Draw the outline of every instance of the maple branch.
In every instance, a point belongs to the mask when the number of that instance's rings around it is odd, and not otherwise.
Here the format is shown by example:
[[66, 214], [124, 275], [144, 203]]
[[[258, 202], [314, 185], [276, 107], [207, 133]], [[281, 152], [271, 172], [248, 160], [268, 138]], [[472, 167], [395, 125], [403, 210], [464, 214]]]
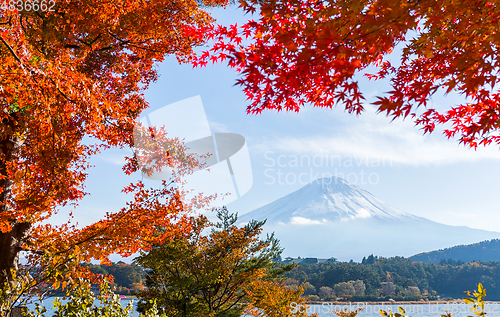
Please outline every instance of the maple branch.
[[[3, 37], [0, 36], [0, 40], [8, 49], [11, 54], [20, 65], [22, 69], [26, 72], [26, 68], [21, 60], [17, 55], [11, 46], [5, 41]], [[75, 104], [77, 104], [77, 102], [70, 98], [64, 93], [61, 90], [58, 86], [54, 79], [48, 76], [46, 76], [55, 86], [56, 88], [63, 97], [69, 101]], [[32, 76], [35, 72], [33, 70], [29, 70], [29, 72]], [[34, 78], [35, 81], [38, 85], [38, 82], [36, 78]]]
[[67, 96], [66, 94], [62, 92], [58, 85], [54, 80], [54, 79], [48, 76], [45, 76], [51, 81], [62, 96], [69, 101], [75, 104], [77, 104], [77, 102]]
[[[112, 36], [113, 38], [119, 42], [120, 42], [119, 46], [122, 47], [123, 47], [130, 43], [131, 42], [130, 40], [126, 40], [126, 41], [121, 39], [117, 36], [112, 33], [108, 30], [107, 29], [108, 34]], [[104, 47], [97, 50], [99, 52], [112, 49], [115, 47], [113, 45], [109, 45], [109, 46]]]
[[[312, 58], [308, 61], [304, 60], [303, 62], [298, 62], [295, 64], [300, 65], [308, 64], [326, 56], [328, 56], [337, 50], [344, 45], [346, 41], [350, 34], [347, 34], [338, 45], [334, 47], [328, 51], [327, 52], [323, 51], [323, 53], [314, 58]], [[354, 41], [352, 40], [347, 41], [350, 43]]]
[[[349, 40], [349, 42], [357, 41], [367, 36], [379, 31], [387, 27], [401, 19], [404, 15], [400, 15], [387, 23], [381, 26], [363, 34], [354, 39]], [[297, 62], [297, 65], [301, 65], [308, 63], [313, 62], [325, 56], [329, 55], [341, 47], [347, 39], [351, 33], [347, 32], [346, 36], [342, 39], [341, 43], [339, 44], [335, 47], [313, 59], [311, 59], [308, 61], [301, 62]], [[415, 8], [420, 1], [421, 0], [416, 0], [414, 4], [413, 3], [413, 8]], [[354, 25], [351, 29], [357, 28], [356, 27], [356, 26], [360, 25], [359, 21], [358, 23]], [[340, 27], [342, 27], [346, 25], [351, 21], [347, 21], [343, 26]]]
[[[25, 17], [25, 23], [31, 27], [32, 28], [36, 27], [32, 22], [31, 24], [29, 20], [28, 17]], [[27, 34], [29, 33], [27, 31], [23, 24], [22, 17], [20, 19], [20, 24], [23, 29], [24, 33]], [[44, 18], [42, 18], [42, 20], [45, 24]]]
[[[19, 23], [21, 27], [25, 34], [26, 33], [27, 33], [25, 28], [23, 24], [23, 19], [21, 18], [23, 18], [21, 14], [19, 17]], [[27, 21], [27, 18], [26, 19]]]
[[4, 25], [7, 24], [11, 25], [12, 16], [10, 16], [8, 21], [6, 22], [0, 22], [0, 25]]
[[[26, 288], [22, 290], [21, 295], [20, 297], [31, 289], [34, 289], [39, 286], [44, 282], [48, 282], [51, 277], [56, 273], [58, 269], [67, 263], [71, 261], [71, 259], [70, 259], [65, 258], [62, 262], [56, 264], [53, 271], [49, 271], [48, 273], [43, 275], [40, 278], [40, 274], [37, 274], [39, 278], [35, 277], [34, 279], [36, 282], [36, 284], [29, 286], [29, 283]], [[43, 297], [49, 292], [47, 291], [41, 294], [40, 297]], [[28, 266], [27, 271], [30, 272], [30, 268]], [[30, 267], [33, 268], [35, 267]]]
[[[151, 52], [169, 54], [176, 52], [176, 50], [175, 49], [164, 51], [150, 49], [133, 44], [133, 40], [124, 40], [115, 35], [108, 30], [108, 34], [110, 35], [115, 39], [120, 42], [119, 46], [122, 47], [127, 46], [136, 48]], [[111, 46], [105, 47], [98, 50], [99, 51], [111, 49], [113, 48], [112, 44]], [[136, 43], [138, 44], [142, 44], [153, 40], [155, 39], [149, 39]]]
[[125, 132], [132, 132], [133, 129], [127, 129], [120, 125], [118, 125], [115, 123], [107, 119], [109, 118], [105, 117], [104, 119], [104, 123], [107, 123]]
[[23, 70], [25, 70], [25, 67], [23, 63], [19, 57], [17, 55], [11, 46], [5, 41], [3, 37], [0, 36], [0, 40], [7, 48], [11, 54], [20, 65]]
[[42, 10], [34, 10], [35, 14], [43, 20], [45, 21], [46, 16], [44, 15]]
[[[102, 33], [99, 33], [95, 39], [90, 42], [87, 42], [81, 39], [77, 38], [76, 40], [81, 43], [82, 43], [91, 48], [94, 43], [102, 36]], [[71, 46], [71, 48], [80, 48], [80, 46], [69, 44], [65, 45], [67, 46]]]
[[[314, 62], [319, 59], [329, 55], [344, 45], [346, 41], [350, 34], [351, 33], [347, 33], [346, 35], [338, 45], [326, 52], [308, 61], [301, 62], [297, 62], [297, 65], [301, 65], [306, 64], [312, 62]], [[383, 29], [400, 19], [402, 16], [399, 17], [391, 21], [387, 24], [377, 28], [371, 31], [357, 37], [357, 38], [349, 40], [346, 42], [351, 43], [357, 41], [371, 34], [379, 31]], [[359, 23], [354, 26], [355, 27], [360, 24]]]
[[[78, 242], [77, 242], [67, 249], [65, 250], [54, 253], [54, 255], [57, 255], [71, 251], [74, 247], [78, 246], [98, 237], [112, 227], [110, 226], [106, 226], [92, 235]], [[128, 213], [124, 213], [118, 217], [114, 219], [114, 223], [119, 220], [128, 215]], [[162, 194], [158, 194], [146, 200], [146, 202], [148, 202], [159, 197]], [[174, 181], [173, 180], [164, 186], [165, 189], [174, 183]], [[104, 238], [100, 238], [100, 240], [104, 240]], [[129, 212], [133, 210], [133, 208], [132, 208]]]
[[[223, 293], [219, 296], [219, 297], [220, 305], [222, 305], [228, 302], [230, 298], [231, 294], [235, 294], [237, 290], [238, 286], [243, 285], [243, 281], [238, 281], [240, 282], [235, 282], [235, 283], [232, 288], [232, 289], [227, 287], [230, 287], [230, 283], [227, 283]], [[241, 259], [241, 263], [239, 260], [235, 265], [230, 275], [230, 276], [234, 276], [234, 275], [238, 266], [246, 259]], [[232, 307], [238, 303], [241, 298], [238, 298], [234, 303], [229, 306]], [[245, 272], [255, 271], [255, 268], [250, 268]], [[224, 301], [223, 298], [225, 294], [229, 294], [228, 295]], [[245, 294], [241, 295], [244, 296]]]
[[92, 41], [89, 43], [89, 46], [93, 45], [102, 35], [102, 33], [99, 33], [97, 37]]
[[129, 41], [131, 40], [124, 40], [120, 39], [117, 35], [113, 34], [109, 29], [107, 31], [109, 35], [110, 35], [116, 40], [120, 42], [120, 46], [123, 46], [131, 42]]
[[[219, 303], [219, 307], [230, 301], [236, 292], [237, 292], [238, 288], [244, 284], [242, 281], [236, 282], [231, 286], [230, 280], [225, 286], [223, 292], [217, 297], [213, 299], [217, 300]], [[227, 310], [233, 307], [242, 297], [240, 297], [232, 304], [225, 310]], [[234, 269], [233, 267], [233, 273], [236, 268], [236, 264]], [[229, 276], [233, 276], [232, 274]]]

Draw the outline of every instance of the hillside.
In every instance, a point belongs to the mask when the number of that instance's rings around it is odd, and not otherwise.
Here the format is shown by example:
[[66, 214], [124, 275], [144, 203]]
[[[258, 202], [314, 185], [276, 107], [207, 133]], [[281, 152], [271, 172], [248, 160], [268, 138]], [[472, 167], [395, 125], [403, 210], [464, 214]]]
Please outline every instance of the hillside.
[[288, 283], [305, 282], [306, 295], [312, 300], [319, 298], [336, 297], [342, 296], [354, 302], [376, 301], [393, 299], [397, 301], [412, 300], [443, 298], [464, 298], [464, 292], [476, 289], [479, 282], [487, 289], [487, 300], [500, 300], [500, 288], [497, 283], [500, 279], [500, 263], [495, 261], [446, 264], [423, 263], [400, 257], [382, 258], [371, 255], [363, 263], [332, 261], [320, 263], [312, 263], [311, 259], [307, 261], [302, 260], [298, 266], [286, 274]]
[[97, 265], [85, 263], [81, 265], [88, 267], [95, 274], [110, 275], [114, 277], [113, 286], [114, 292], [120, 294], [129, 294], [137, 292], [144, 289], [144, 284], [145, 274], [143, 269], [139, 266], [128, 264], [120, 261], [117, 263], [113, 263], [110, 265]]
[[494, 240], [489, 240], [467, 245], [460, 245], [452, 247], [429, 252], [421, 253], [411, 256], [410, 260], [431, 263], [436, 263], [443, 259], [446, 260], [451, 259], [455, 261], [471, 262], [472, 261], [500, 261], [500, 239], [492, 239]]

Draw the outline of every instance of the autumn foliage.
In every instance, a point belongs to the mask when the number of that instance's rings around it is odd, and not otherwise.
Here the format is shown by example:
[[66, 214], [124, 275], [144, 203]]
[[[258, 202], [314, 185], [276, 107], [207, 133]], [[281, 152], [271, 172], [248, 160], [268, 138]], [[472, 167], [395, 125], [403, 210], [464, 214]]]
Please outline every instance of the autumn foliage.
[[[168, 0], [134, 1], [63, 0], [56, 3], [51, 10], [30, 11], [3, 7], [0, 11], [0, 286], [9, 284], [22, 292], [50, 280], [58, 288], [59, 282], [75, 276], [85, 276], [89, 274], [78, 267], [79, 261], [93, 258], [106, 262], [110, 253], [129, 255], [141, 249], [147, 249], [149, 244], [188, 229], [192, 226], [185, 215], [190, 207], [180, 203], [180, 192], [167, 181], [158, 189], [148, 189], [140, 182], [132, 184], [123, 190], [134, 198], [119, 211], [108, 213], [102, 220], [83, 228], [75, 226], [71, 221], [62, 225], [51, 225], [49, 219], [60, 207], [70, 204], [76, 205], [87, 193], [84, 186], [89, 166], [89, 157], [110, 147], [133, 147], [133, 126], [140, 113], [148, 106], [141, 92], [158, 76], [155, 65], [163, 60], [166, 54], [175, 54], [180, 60], [192, 55], [192, 48], [202, 43], [201, 38], [190, 35], [189, 29], [207, 27], [214, 21], [200, 6], [218, 6], [227, 4], [226, 0], [198, 2], [191, 0], [181, 2]], [[160, 131], [139, 130], [141, 134], [156, 133], [156, 139], [171, 145], [169, 155], [163, 155], [164, 163], [180, 166], [180, 174], [188, 172], [197, 163], [193, 159], [173, 155], [184, 151], [179, 140], [170, 140]], [[26, 251], [30, 265], [40, 270], [40, 280], [20, 280], [17, 262], [20, 251]], [[136, 154], [128, 159], [123, 171], [129, 174], [142, 169]], [[157, 224], [172, 228], [161, 237], [152, 235]], [[162, 148], [139, 154], [155, 156]], [[9, 301], [2, 296], [2, 305]]]
[[[357, 81], [357, 75], [362, 74], [373, 80], [389, 80], [393, 90], [377, 97], [374, 103], [379, 111], [393, 117], [410, 117], [426, 132], [431, 132], [439, 125], [444, 125], [446, 137], [457, 137], [468, 146], [475, 147], [480, 144], [500, 143], [498, 131], [500, 122], [500, 96], [496, 84], [499, 67], [500, 25], [500, 8], [496, 2], [479, 0], [465, 1], [443, 0], [402, 1], [332, 0], [323, 1], [307, 0], [287, 0], [281, 1], [239, 0], [240, 8], [259, 17], [240, 26], [209, 26], [198, 30], [199, 34], [205, 34], [215, 42], [209, 49], [190, 61], [196, 66], [223, 60], [242, 74], [238, 82], [251, 102], [247, 109], [248, 113], [259, 113], [266, 109], [296, 111], [306, 104], [318, 107], [332, 107], [337, 104], [343, 105], [349, 113], [362, 113], [364, 96]], [[429, 102], [434, 94], [452, 92], [463, 95], [466, 99], [462, 104], [436, 108]], [[402, 48], [401, 56], [390, 56], [393, 50]]]
[[[150, 252], [142, 254], [133, 261], [146, 269], [148, 290], [140, 293], [141, 302], [140, 307], [150, 308], [155, 299], [159, 310], [169, 316], [250, 316], [306, 316], [306, 300], [301, 298], [302, 288], [287, 288], [283, 280], [282, 273], [292, 269], [293, 265], [281, 265], [273, 261], [283, 252], [273, 234], [262, 240], [258, 238], [265, 221], [258, 222], [253, 220], [241, 227], [237, 225], [237, 214], [232, 214], [224, 207], [217, 210], [218, 223], [212, 223], [204, 216], [197, 218], [194, 230], [183, 236], [179, 236], [162, 244], [156, 244]], [[300, 313], [291, 311], [293, 304], [303, 306], [304, 310]]]
[[292, 317], [307, 317], [305, 316], [317, 317], [317, 313], [310, 313], [309, 310], [310, 305], [306, 299], [302, 297], [303, 291], [303, 287], [295, 285], [294, 287], [287, 286], [282, 282], [255, 279], [247, 289], [249, 301], [245, 311], [246, 316], [267, 317], [276, 317], [281, 316]]
[[[240, 0], [241, 9], [259, 16], [241, 26], [214, 26], [214, 20], [200, 6], [226, 6], [229, 0], [182, 1], [162, 0], [139, 1], [57, 0], [52, 11], [5, 8], [0, 9], [0, 288], [11, 288], [21, 293], [50, 281], [54, 287], [64, 286], [74, 278], [92, 276], [77, 264], [82, 260], [97, 259], [107, 263], [110, 253], [129, 255], [190, 231], [195, 224], [189, 214], [190, 206], [181, 202], [183, 192], [165, 181], [158, 189], [147, 188], [139, 181], [123, 189], [134, 198], [120, 210], [109, 213], [100, 221], [82, 228], [70, 222], [62, 225], [47, 224], [60, 207], [76, 203], [87, 194], [84, 187], [91, 156], [111, 147], [134, 147], [134, 122], [147, 105], [142, 93], [158, 76], [156, 66], [168, 53], [199, 66], [225, 59], [243, 75], [238, 81], [251, 101], [247, 112], [259, 113], [266, 109], [297, 111], [307, 103], [320, 108], [343, 104], [350, 113], [362, 113], [364, 97], [355, 76], [361, 73], [373, 80], [389, 80], [393, 89], [374, 102], [379, 111], [394, 117], [411, 117], [428, 133], [443, 124], [447, 137], [459, 137], [461, 142], [473, 147], [481, 144], [500, 143], [500, 96], [497, 89], [500, 7], [493, 1], [454, 1], [450, 0], [388, 1]], [[150, 144], [147, 150], [129, 157], [123, 169], [128, 175], [141, 170], [147, 173], [162, 164], [175, 165], [179, 177], [196, 167], [196, 161], [184, 155], [182, 142], [169, 139], [163, 130], [139, 129], [139, 136], [165, 141], [160, 148]], [[433, 108], [429, 101], [437, 92], [462, 94], [467, 99], [462, 104], [440, 109]], [[20, 251], [26, 252], [29, 265], [40, 272], [37, 279], [19, 273], [18, 259]], [[208, 39], [214, 41], [208, 51], [195, 56], [192, 49]], [[0, 292], [0, 314], [7, 310], [13, 298]], [[401, 58], [396, 62], [388, 56], [399, 45], [403, 48]], [[205, 202], [201, 196], [192, 202], [198, 207]], [[139, 166], [144, 157], [154, 166]], [[168, 229], [158, 236], [158, 225]], [[168, 155], [161, 154], [167, 144]]]

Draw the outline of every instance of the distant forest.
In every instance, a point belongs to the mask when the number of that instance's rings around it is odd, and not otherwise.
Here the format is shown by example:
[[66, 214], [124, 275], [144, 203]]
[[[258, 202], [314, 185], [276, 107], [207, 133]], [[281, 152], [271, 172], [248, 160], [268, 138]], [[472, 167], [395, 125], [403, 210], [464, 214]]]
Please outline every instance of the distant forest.
[[[500, 261], [472, 262], [466, 263], [450, 259], [441, 261], [437, 263], [424, 263], [401, 257], [385, 258], [370, 255], [360, 263], [352, 262], [339, 262], [334, 259], [321, 263], [302, 263], [286, 274], [286, 284], [304, 283], [306, 296], [313, 300], [373, 301], [393, 299], [397, 301], [408, 300], [432, 299], [443, 298], [461, 298], [465, 296], [465, 291], [477, 289], [477, 283], [482, 283], [487, 292], [486, 300], [500, 300], [500, 286], [496, 285], [500, 278]], [[85, 264], [96, 274], [109, 274], [115, 277], [113, 286], [115, 291], [120, 294], [133, 294], [144, 289], [145, 273], [141, 267], [119, 262], [110, 266]]]
[[82, 264], [83, 265], [89, 267], [92, 272], [96, 274], [111, 275], [114, 277], [114, 281], [112, 285], [112, 288], [115, 293], [127, 295], [129, 294], [133, 294], [141, 290], [145, 289], [144, 283], [145, 277], [145, 272], [141, 267], [125, 263], [120, 261], [111, 265], [104, 265]]
[[287, 283], [305, 282], [306, 287], [305, 294], [312, 299], [340, 299], [355, 301], [364, 301], [385, 299], [404, 300], [436, 299], [438, 294], [441, 298], [461, 298], [465, 296], [465, 291], [476, 289], [479, 282], [488, 290], [486, 300], [500, 300], [500, 290], [496, 283], [500, 280], [500, 261], [474, 262], [466, 263], [450, 259], [441, 261], [437, 263], [425, 263], [413, 261], [404, 257], [381, 258], [371, 255], [361, 263], [349, 262], [328, 262], [312, 264], [300, 264], [287, 274]]
[[495, 261], [500, 261], [500, 239], [494, 239], [468, 245], [461, 245], [435, 251], [417, 254], [409, 258], [412, 259], [410, 260], [424, 262], [435, 263], [443, 259], [453, 259], [457, 261], [469, 262], [474, 261], [486, 261], [490, 260]]

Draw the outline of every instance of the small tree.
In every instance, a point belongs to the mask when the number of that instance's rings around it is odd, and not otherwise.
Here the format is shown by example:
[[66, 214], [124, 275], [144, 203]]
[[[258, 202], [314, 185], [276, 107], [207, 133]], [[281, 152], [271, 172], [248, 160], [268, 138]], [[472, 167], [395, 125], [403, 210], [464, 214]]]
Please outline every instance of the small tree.
[[307, 282], [305, 282], [303, 286], [304, 288], [304, 294], [307, 295], [313, 295], [317, 293], [316, 290], [316, 289], [311, 283]]
[[[292, 287], [286, 287], [284, 283], [280, 283], [275, 281], [255, 280], [248, 289], [248, 303], [245, 308], [244, 316], [266, 317], [317, 317], [317, 313], [308, 314], [307, 309], [306, 299], [301, 296], [303, 292], [303, 287], [296, 284]], [[313, 297], [318, 295], [309, 295]]]
[[318, 294], [320, 297], [325, 299], [334, 297], [335, 295], [335, 293], [333, 289], [329, 287], [325, 286], [321, 286], [323, 287], [320, 287]]
[[420, 294], [420, 289], [418, 287], [414, 286], [408, 286], [406, 290], [406, 294], [408, 295], [415, 296], [419, 296]]
[[355, 295], [355, 289], [352, 283], [346, 282], [342, 282], [335, 285], [334, 286], [334, 290], [336, 295], [339, 296], [343, 296], [347, 295], [350, 296]]
[[381, 285], [382, 286], [381, 290], [384, 295], [395, 295], [395, 292], [396, 288], [393, 282], [382, 282]]
[[[147, 285], [149, 289], [139, 294], [142, 307], [149, 307], [149, 300], [156, 299], [159, 309], [168, 315], [189, 316], [241, 316], [244, 309], [251, 304], [256, 310], [279, 309], [286, 314], [290, 308], [289, 301], [299, 299], [297, 292], [286, 288], [284, 283], [278, 283], [282, 272], [292, 269], [293, 265], [277, 265], [272, 260], [277, 258], [281, 252], [278, 241], [272, 235], [263, 240], [257, 239], [265, 222], [252, 221], [243, 227], [236, 227], [237, 215], [231, 213], [224, 207], [217, 210], [218, 223], [213, 224], [204, 216], [198, 217], [193, 230], [156, 246], [148, 253], [144, 253], [134, 261], [148, 270]], [[261, 304], [274, 297], [280, 299], [281, 305], [274, 305], [267, 303], [265, 307]], [[262, 285], [267, 285], [275, 290], [274, 294], [266, 294]], [[278, 292], [284, 296], [278, 296]]]
[[362, 296], [366, 295], [365, 294], [366, 287], [363, 281], [361, 280], [357, 280], [355, 281], [351, 281], [355, 290], [355, 295]]

